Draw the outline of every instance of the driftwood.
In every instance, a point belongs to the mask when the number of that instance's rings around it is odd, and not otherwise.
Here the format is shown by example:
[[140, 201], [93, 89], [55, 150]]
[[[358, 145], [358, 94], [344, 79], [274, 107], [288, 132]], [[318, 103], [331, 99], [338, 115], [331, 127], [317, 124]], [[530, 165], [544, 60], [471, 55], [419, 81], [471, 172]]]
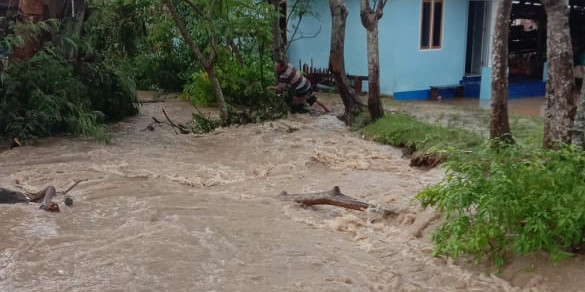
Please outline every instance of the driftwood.
[[371, 208], [375, 208], [375, 206], [342, 194], [339, 187], [335, 186], [332, 190], [322, 192], [299, 194], [288, 194], [285, 190], [279, 194], [279, 199], [287, 201], [294, 201], [305, 206], [320, 205], [330, 205], [337, 206], [349, 209], [358, 210], [362, 211]]
[[[81, 180], [77, 181], [64, 192], [57, 192], [54, 186], [48, 186], [42, 190], [34, 193], [26, 191], [22, 192], [19, 192], [2, 188], [0, 188], [0, 204], [13, 204], [18, 203], [41, 202], [40, 209], [53, 212], [59, 212], [59, 208], [58, 204], [52, 201], [53, 197], [59, 194], [61, 195], [65, 195], [81, 182]], [[69, 197], [65, 198], [66, 205], [71, 206], [73, 200]]]
[[5, 204], [27, 203], [30, 202], [41, 202], [40, 209], [53, 212], [59, 212], [59, 208], [56, 203], [52, 202], [52, 198], [56, 195], [56, 191], [53, 186], [49, 186], [44, 189], [38, 192], [34, 193], [23, 193], [2, 188], [0, 188], [0, 203]]

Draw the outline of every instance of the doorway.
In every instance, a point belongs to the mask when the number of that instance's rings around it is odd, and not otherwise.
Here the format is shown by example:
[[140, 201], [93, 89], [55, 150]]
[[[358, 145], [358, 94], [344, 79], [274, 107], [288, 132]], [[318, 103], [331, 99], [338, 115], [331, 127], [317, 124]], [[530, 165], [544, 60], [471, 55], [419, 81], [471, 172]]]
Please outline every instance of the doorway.
[[481, 75], [482, 66], [483, 66], [486, 29], [486, 25], [487, 1], [470, 1], [469, 4], [468, 16], [467, 43], [466, 55], [465, 72], [465, 76], [474, 76]]

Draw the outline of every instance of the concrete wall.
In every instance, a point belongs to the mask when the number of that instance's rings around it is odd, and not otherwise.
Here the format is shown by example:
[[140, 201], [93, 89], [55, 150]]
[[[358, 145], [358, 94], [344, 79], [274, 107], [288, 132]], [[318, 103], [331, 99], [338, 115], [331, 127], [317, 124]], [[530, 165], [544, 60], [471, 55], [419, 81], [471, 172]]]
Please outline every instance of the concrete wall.
[[[389, 0], [383, 17], [379, 23], [380, 67], [381, 90], [383, 94], [395, 94], [395, 97], [408, 98], [417, 98], [426, 97], [426, 92], [431, 85], [457, 84], [464, 75], [465, 65], [468, 0], [444, 0], [443, 45], [440, 50], [419, 50], [421, 8], [422, 0]], [[309, 63], [311, 59], [316, 67], [328, 67], [331, 25], [330, 11], [327, 0], [314, 0], [313, 10], [319, 13], [318, 19], [309, 17], [303, 19], [300, 30], [306, 32], [316, 31], [321, 26], [321, 32], [318, 37], [311, 39], [304, 39], [294, 42], [289, 49], [289, 59], [297, 66], [298, 60]], [[347, 73], [355, 75], [367, 75], [366, 32], [359, 18], [360, 0], [346, 0], [349, 13], [346, 30], [345, 58]], [[288, 25], [296, 23], [293, 19]]]

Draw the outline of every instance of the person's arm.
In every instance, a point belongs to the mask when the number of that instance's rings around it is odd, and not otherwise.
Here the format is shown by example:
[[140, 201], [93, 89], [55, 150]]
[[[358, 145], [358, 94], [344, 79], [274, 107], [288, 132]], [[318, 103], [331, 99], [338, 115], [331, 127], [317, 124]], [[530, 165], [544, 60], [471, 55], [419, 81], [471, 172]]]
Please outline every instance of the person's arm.
[[268, 86], [267, 88], [271, 90], [275, 90], [278, 93], [282, 93], [284, 91], [284, 87], [279, 85], [275, 85], [277, 86]]

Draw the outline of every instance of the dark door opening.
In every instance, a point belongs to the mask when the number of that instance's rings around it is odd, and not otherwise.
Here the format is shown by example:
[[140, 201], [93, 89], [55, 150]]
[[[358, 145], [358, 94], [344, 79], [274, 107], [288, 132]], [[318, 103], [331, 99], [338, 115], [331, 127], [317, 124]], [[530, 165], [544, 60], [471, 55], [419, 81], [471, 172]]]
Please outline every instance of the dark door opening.
[[518, 0], [513, 3], [510, 23], [509, 46], [509, 74], [511, 77], [535, 79], [542, 79], [544, 65], [546, 58], [546, 14], [543, 6], [538, 0]]
[[470, 1], [469, 5], [468, 18], [467, 43], [465, 73], [467, 76], [474, 75], [480, 75], [483, 64], [484, 46], [484, 36], [486, 25], [486, 1]]

